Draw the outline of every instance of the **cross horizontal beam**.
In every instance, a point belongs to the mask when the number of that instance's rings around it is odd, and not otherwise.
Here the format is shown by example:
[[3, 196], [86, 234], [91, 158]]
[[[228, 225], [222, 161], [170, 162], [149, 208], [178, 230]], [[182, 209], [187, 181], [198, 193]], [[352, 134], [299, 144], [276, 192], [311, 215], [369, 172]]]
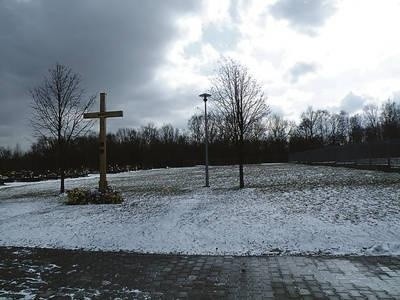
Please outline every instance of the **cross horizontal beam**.
[[87, 119], [103, 118], [116, 117], [123, 117], [123, 111], [109, 111], [107, 112], [98, 112], [84, 113], [84, 118]]

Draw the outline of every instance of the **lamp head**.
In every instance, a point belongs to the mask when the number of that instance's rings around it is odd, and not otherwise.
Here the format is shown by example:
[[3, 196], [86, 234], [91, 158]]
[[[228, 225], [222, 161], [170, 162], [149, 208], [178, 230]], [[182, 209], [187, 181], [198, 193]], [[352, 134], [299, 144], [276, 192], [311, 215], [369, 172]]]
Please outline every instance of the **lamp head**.
[[211, 95], [207, 93], [202, 93], [204, 94], [200, 94], [199, 97], [203, 97], [203, 99], [206, 103], [207, 100], [207, 97], [211, 97]]

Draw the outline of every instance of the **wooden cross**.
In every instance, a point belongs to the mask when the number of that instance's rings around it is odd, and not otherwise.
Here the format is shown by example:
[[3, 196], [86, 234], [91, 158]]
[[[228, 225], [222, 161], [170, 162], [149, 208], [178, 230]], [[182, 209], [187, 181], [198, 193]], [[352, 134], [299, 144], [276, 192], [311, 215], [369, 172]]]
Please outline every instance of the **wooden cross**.
[[100, 112], [84, 113], [84, 119], [100, 119], [99, 147], [99, 153], [100, 163], [99, 167], [100, 171], [99, 192], [105, 192], [107, 188], [106, 171], [107, 171], [106, 150], [106, 118], [113, 117], [123, 117], [123, 111], [106, 111], [106, 105], [105, 103], [106, 93], [100, 93]]

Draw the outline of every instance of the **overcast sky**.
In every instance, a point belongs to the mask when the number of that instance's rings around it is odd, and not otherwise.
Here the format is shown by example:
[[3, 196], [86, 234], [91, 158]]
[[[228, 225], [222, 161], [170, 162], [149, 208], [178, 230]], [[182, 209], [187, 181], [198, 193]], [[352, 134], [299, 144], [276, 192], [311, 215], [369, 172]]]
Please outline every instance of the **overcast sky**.
[[222, 56], [231, 57], [246, 65], [263, 86], [272, 110], [294, 120], [309, 106], [334, 110], [344, 109], [353, 114], [369, 101], [379, 103], [400, 94], [400, 0], [394, 0], [253, 0], [192, 0], [136, 0], [0, 0], [0, 146], [14, 146], [18, 143], [25, 149], [34, 139], [29, 125], [30, 103], [29, 89], [41, 83], [49, 68], [57, 62], [69, 66], [83, 77], [83, 84], [90, 95], [105, 90], [108, 94], [108, 109], [124, 109], [124, 118], [109, 120], [108, 127], [112, 132], [121, 127], [135, 127], [151, 122], [159, 126], [167, 122], [184, 129], [191, 114], [201, 112], [202, 104], [198, 94], [207, 90], [216, 63]]

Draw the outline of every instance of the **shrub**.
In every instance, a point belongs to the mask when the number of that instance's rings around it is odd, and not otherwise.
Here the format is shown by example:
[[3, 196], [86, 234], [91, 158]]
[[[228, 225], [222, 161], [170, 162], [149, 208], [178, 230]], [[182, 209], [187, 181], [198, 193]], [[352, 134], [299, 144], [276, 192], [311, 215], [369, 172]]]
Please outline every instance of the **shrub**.
[[90, 200], [90, 190], [81, 188], [76, 188], [69, 191], [67, 191], [67, 199], [66, 204], [75, 205], [84, 204], [88, 204]]
[[77, 188], [67, 191], [67, 199], [66, 204], [71, 205], [97, 204], [119, 204], [123, 202], [123, 198], [119, 192], [112, 189], [112, 188], [108, 187], [106, 191], [102, 193], [98, 190], [92, 190], [85, 188]]

